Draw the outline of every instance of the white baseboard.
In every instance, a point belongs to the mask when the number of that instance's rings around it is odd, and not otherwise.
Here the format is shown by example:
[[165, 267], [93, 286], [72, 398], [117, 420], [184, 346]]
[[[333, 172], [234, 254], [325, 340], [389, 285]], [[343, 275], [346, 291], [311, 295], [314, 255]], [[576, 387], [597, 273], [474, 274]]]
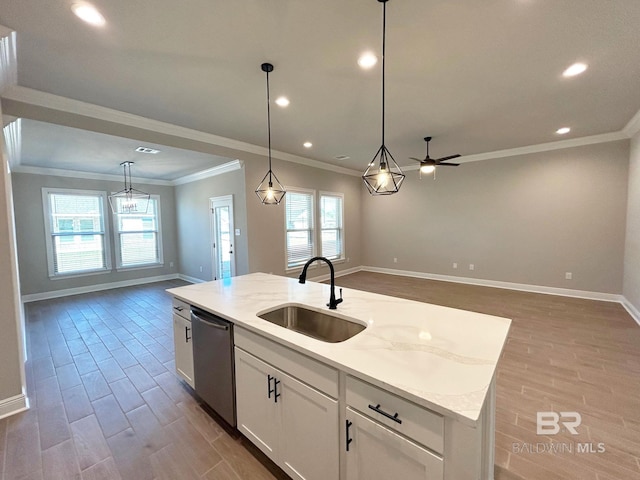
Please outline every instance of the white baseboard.
[[630, 302], [623, 295], [621, 302], [622, 305], [636, 322], [640, 327], [640, 310], [639, 310]]
[[0, 401], [0, 419], [10, 416], [29, 409], [29, 402], [28, 397], [24, 394], [20, 394]]
[[207, 281], [198, 278], [185, 275], [181, 274], [179, 274], [178, 277], [180, 279], [194, 284], [197, 283], [203, 283]]
[[168, 274], [159, 276], [147, 277], [123, 281], [104, 283], [79, 287], [25, 295], [21, 297], [24, 303], [63, 297], [73, 295], [95, 292], [117, 288], [126, 287], [180, 278], [178, 274]]
[[[355, 267], [348, 269], [337, 271], [335, 273], [336, 278], [347, 275], [355, 273], [360, 271], [364, 268], [359, 266], [360, 267]], [[325, 274], [310, 278], [307, 280], [317, 282], [322, 282], [330, 279], [330, 273]]]
[[560, 288], [526, 284], [488, 280], [482, 279], [416, 272], [376, 267], [364, 266], [360, 270], [364, 271], [427, 279], [483, 286], [513, 290], [562, 296], [588, 299], [621, 303], [623, 297], [618, 294], [613, 294]]

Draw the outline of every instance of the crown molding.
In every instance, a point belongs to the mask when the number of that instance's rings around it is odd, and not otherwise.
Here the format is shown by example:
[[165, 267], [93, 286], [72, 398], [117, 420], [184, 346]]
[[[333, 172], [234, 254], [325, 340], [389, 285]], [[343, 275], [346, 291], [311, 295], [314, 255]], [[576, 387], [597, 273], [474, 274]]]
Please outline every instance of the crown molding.
[[194, 182], [200, 180], [212, 177], [226, 173], [238, 170], [243, 168], [244, 162], [236, 159], [230, 162], [207, 169], [203, 171], [181, 177], [172, 181], [171, 184], [175, 186]]
[[[584, 137], [521, 147], [477, 154], [463, 156], [455, 160], [463, 163], [509, 157], [556, 150], [570, 148], [602, 143], [624, 140], [629, 138], [623, 131], [614, 132]], [[409, 168], [418, 170], [419, 166]]]
[[[269, 152], [267, 148], [163, 122], [96, 105], [20, 86], [15, 84], [2, 93], [3, 99], [74, 115], [87, 117], [165, 135], [194, 141], [235, 151], [240, 157], [242, 152], [263, 156], [268, 156]], [[272, 150], [272, 158], [354, 176], [361, 175], [357, 171], [307, 158], [278, 151]]]
[[631, 138], [637, 134], [640, 130], [640, 109], [626, 125], [623, 129], [623, 131], [627, 137]]
[[[123, 178], [122, 175], [105, 174], [70, 170], [19, 165], [11, 169], [13, 173], [23, 173], [39, 175], [55, 176], [64, 177], [84, 179], [98, 180], [122, 182]], [[138, 177], [132, 177], [132, 181], [137, 184], [149, 185], [172, 186], [174, 182], [166, 180], [153, 179]]]
[[17, 85], [17, 60], [16, 37], [16, 32], [0, 24], [0, 93], [1, 93], [10, 87]]

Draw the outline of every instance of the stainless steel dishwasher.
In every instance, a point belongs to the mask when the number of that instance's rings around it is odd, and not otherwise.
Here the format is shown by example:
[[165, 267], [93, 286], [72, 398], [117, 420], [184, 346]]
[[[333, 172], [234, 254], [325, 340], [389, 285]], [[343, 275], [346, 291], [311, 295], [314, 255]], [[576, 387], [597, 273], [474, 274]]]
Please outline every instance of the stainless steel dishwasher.
[[233, 356], [233, 324], [208, 312], [192, 307], [191, 311], [195, 390], [198, 396], [205, 402], [218, 414], [232, 426], [236, 427], [234, 361]]

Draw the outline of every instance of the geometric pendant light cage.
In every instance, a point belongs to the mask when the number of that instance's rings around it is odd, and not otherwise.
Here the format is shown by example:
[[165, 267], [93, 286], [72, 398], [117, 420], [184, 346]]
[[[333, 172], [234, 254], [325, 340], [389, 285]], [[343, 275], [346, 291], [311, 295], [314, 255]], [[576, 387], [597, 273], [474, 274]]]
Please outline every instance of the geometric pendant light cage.
[[392, 155], [385, 145], [385, 61], [386, 39], [386, 2], [389, 0], [378, 0], [383, 6], [383, 33], [382, 58], [382, 144], [370, 162], [362, 177], [366, 187], [371, 195], [390, 195], [398, 192], [405, 177]]
[[126, 161], [119, 164], [123, 166], [124, 180], [124, 189], [109, 196], [108, 198], [113, 214], [146, 214], [148, 209], [150, 194], [133, 188], [131, 178], [131, 166], [134, 162], [130, 161]]
[[261, 68], [266, 74], [267, 98], [268, 142], [268, 155], [269, 169], [256, 189], [255, 192], [263, 205], [278, 205], [282, 200], [287, 192], [279, 181], [272, 169], [271, 138], [270, 113], [270, 100], [269, 75], [274, 69], [273, 65], [269, 63], [262, 63]]

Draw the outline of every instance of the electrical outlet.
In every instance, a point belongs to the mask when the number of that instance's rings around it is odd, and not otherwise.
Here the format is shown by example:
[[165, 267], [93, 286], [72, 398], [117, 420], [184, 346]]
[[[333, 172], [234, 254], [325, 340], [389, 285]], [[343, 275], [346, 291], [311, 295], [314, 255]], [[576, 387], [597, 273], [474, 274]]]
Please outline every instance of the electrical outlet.
[[570, 280], [572, 279], [572, 272], [566, 272], [565, 275], [565, 279]]
[[199, 269], [200, 272], [203, 272], [203, 266], [200, 266]]
[[455, 261], [452, 265], [452, 266], [453, 269], [457, 269], [458, 267], [458, 265]]
[[169, 268], [173, 268], [174, 266], [174, 262], [170, 262], [169, 266], [171, 267]]
[[395, 256], [393, 259], [394, 264], [395, 262], [396, 264], [398, 260]]
[[347, 257], [346, 260], [348, 264], [350, 261], [350, 257]]
[[474, 264], [469, 264], [469, 270], [472, 270], [472, 272], [475, 268]]

